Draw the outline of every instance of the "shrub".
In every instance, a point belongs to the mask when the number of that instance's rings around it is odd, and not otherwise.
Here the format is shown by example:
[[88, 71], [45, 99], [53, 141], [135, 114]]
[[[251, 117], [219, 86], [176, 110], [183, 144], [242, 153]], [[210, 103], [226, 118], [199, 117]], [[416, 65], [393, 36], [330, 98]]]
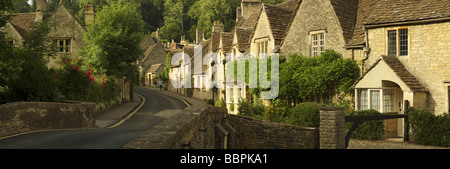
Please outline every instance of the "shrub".
[[59, 91], [65, 96], [67, 100], [85, 101], [92, 102], [110, 102], [116, 98], [118, 93], [117, 89], [118, 85], [117, 80], [109, 76], [96, 74], [93, 74], [94, 71], [91, 65], [85, 66], [87, 70], [83, 70], [81, 66], [77, 66], [76, 62], [69, 58], [64, 58], [61, 63], [64, 67], [56, 72], [56, 77], [59, 87]]
[[[381, 139], [384, 132], [384, 128], [383, 121], [381, 120], [377, 120], [375, 121], [367, 121], [362, 124], [352, 133], [351, 138], [364, 139], [373, 140], [377, 140]], [[360, 111], [352, 111], [347, 114], [347, 116], [362, 116], [373, 115], [377, 115], [381, 114], [378, 111], [374, 110], [364, 110]], [[346, 127], [347, 132], [350, 128], [352, 124], [347, 122]]]
[[412, 137], [414, 142], [419, 144], [450, 147], [450, 114], [446, 113], [442, 115], [436, 116], [429, 112], [424, 110], [420, 110], [413, 108], [409, 108], [408, 111], [409, 118], [408, 121], [411, 126], [413, 135]]
[[231, 111], [234, 111], [234, 102], [233, 100], [229, 107]]
[[288, 116], [287, 123], [295, 125], [299, 125], [307, 127], [319, 127], [320, 119], [320, 104], [312, 102], [306, 102], [298, 104], [292, 109], [291, 109], [290, 113]]
[[276, 100], [271, 100], [270, 105], [267, 107], [265, 109], [264, 119], [269, 121], [283, 123], [286, 117], [286, 115], [288, 111], [288, 108], [287, 103], [279, 99], [274, 99]]
[[222, 100], [220, 100], [215, 103], [215, 107], [225, 107], [226, 104], [223, 98], [220, 99]]
[[245, 100], [239, 100], [238, 105], [238, 115], [248, 116], [253, 117], [251, 116], [255, 116], [255, 115], [252, 104], [251, 103], [249, 100], [243, 99]]

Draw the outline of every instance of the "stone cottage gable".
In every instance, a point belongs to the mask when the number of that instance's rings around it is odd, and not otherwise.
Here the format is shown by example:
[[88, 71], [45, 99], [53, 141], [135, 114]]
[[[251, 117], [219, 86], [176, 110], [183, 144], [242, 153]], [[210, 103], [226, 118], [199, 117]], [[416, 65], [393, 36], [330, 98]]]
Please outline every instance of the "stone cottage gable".
[[[294, 12], [294, 14], [281, 45], [279, 54], [288, 54], [294, 53], [306, 56], [313, 56], [318, 55], [326, 49], [333, 49], [340, 53], [346, 58], [350, 58], [351, 54], [343, 48], [347, 42], [351, 40], [353, 33], [356, 17], [358, 1], [356, 0], [302, 0], [298, 8]], [[312, 42], [315, 37], [315, 43]], [[313, 49], [313, 44], [315, 45]]]
[[84, 25], [79, 22], [65, 7], [65, 6], [61, 4], [48, 19], [49, 21], [49, 25], [51, 29], [48, 36], [51, 40], [70, 40], [70, 51], [66, 51], [63, 53], [59, 52], [58, 55], [67, 55], [70, 57], [78, 57], [78, 51], [83, 49], [86, 44], [83, 38], [83, 35], [86, 31]]

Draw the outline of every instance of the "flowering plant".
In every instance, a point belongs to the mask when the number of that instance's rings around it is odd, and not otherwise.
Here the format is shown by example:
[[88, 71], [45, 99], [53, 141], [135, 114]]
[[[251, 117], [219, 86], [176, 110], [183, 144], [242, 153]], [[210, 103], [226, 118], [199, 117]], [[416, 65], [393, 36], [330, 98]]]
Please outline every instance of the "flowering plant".
[[[117, 96], [117, 92], [116, 88], [118, 83], [116, 79], [112, 77], [101, 74], [94, 74], [94, 68], [92, 65], [80, 66], [79, 61], [75, 61], [70, 58], [63, 58], [61, 61], [62, 69], [59, 70], [56, 75], [56, 78], [60, 84], [58, 85], [60, 91], [67, 99], [80, 101], [99, 102], [105, 101], [109, 101], [113, 99]], [[101, 82], [97, 80], [101, 78]]]

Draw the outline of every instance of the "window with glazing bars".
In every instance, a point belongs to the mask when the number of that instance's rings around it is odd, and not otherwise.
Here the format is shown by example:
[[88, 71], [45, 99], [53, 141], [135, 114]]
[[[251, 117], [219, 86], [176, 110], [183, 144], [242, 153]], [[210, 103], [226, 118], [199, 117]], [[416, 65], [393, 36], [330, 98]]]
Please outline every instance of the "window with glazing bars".
[[383, 92], [383, 112], [394, 112], [394, 90], [392, 89], [384, 89]]
[[397, 31], [395, 30], [392, 30], [388, 31], [388, 55], [397, 55]]
[[399, 36], [400, 42], [399, 40], [400, 50], [400, 56], [404, 56], [408, 55], [408, 29], [400, 29], [399, 32]]

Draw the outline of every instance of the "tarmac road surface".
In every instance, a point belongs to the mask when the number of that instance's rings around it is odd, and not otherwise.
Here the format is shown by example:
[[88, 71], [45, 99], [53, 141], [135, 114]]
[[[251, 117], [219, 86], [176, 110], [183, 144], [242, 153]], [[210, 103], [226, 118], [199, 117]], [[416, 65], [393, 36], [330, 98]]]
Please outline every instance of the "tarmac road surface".
[[21, 135], [0, 140], [0, 149], [119, 149], [133, 139], [168, 118], [172, 114], [179, 112], [187, 106], [183, 101], [143, 88], [135, 87], [134, 91], [145, 98], [145, 104], [132, 116], [119, 126], [114, 128], [99, 128], [91, 129], [71, 130], [45, 131]]

